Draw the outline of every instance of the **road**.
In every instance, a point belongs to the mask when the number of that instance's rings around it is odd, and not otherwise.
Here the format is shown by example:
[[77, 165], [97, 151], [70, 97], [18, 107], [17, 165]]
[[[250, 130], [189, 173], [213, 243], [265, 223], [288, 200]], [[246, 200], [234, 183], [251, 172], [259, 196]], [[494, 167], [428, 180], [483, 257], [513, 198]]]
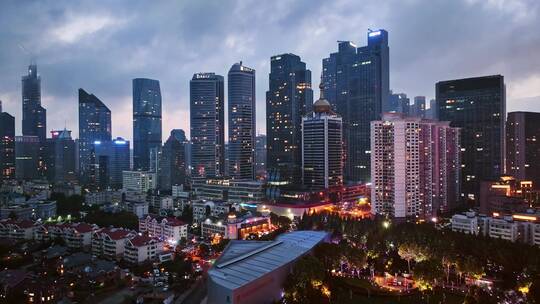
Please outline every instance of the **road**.
[[97, 303], [100, 304], [119, 304], [123, 303], [125, 296], [131, 296], [135, 293], [128, 288], [125, 288], [121, 290], [116, 292], [115, 292], [109, 296]]
[[199, 278], [195, 283], [193, 287], [190, 291], [192, 291], [184, 298], [183, 302], [180, 297], [175, 303], [176, 304], [200, 304], [205, 297], [207, 293], [207, 289], [206, 280], [205, 278]]

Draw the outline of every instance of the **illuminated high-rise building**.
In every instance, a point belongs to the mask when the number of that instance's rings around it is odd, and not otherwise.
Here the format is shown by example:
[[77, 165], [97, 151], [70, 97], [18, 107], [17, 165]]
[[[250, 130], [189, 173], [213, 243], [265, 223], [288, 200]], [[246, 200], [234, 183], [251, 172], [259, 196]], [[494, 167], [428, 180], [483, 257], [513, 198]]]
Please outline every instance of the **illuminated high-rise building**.
[[384, 30], [369, 30], [367, 34], [368, 46], [358, 47], [349, 41], [339, 41], [338, 46], [338, 52], [330, 54], [328, 58], [323, 59], [322, 79], [326, 98], [338, 114], [342, 116], [343, 121], [344, 141], [346, 151], [344, 175], [345, 181], [349, 183], [370, 182], [370, 122], [381, 118], [381, 113], [395, 110], [389, 106], [389, 57], [388, 32]]
[[279, 187], [287, 185], [295, 187], [301, 185], [301, 164], [302, 130], [301, 132], [302, 117], [311, 112], [313, 101], [313, 94], [311, 86], [311, 72], [301, 60], [299, 56], [292, 54], [282, 54], [271, 57], [271, 62], [269, 78], [269, 89], [266, 93], [267, 151], [267, 177], [270, 184], [280, 186], [269, 188], [269, 197], [278, 197]]
[[460, 162], [459, 129], [450, 127], [448, 122], [440, 122], [413, 117], [407, 117], [399, 113], [385, 113], [382, 120], [371, 122], [371, 172], [372, 180], [371, 203], [372, 213], [397, 218], [424, 218], [436, 215], [453, 209], [460, 198]]
[[162, 144], [162, 100], [159, 81], [157, 80], [142, 78], [133, 79], [133, 170], [139, 170], [146, 171], [150, 169], [150, 153], [151, 149], [156, 148], [160, 149]]
[[130, 171], [130, 142], [118, 136], [116, 139], [107, 141], [96, 141], [93, 143], [95, 156], [93, 159], [94, 163], [96, 179], [96, 184], [102, 189], [109, 187], [116, 189], [122, 188], [123, 176], [123, 171]]
[[254, 179], [255, 154], [256, 118], [256, 114], [255, 107], [256, 103], [255, 84], [255, 70], [245, 66], [241, 62], [233, 64], [228, 73], [228, 114], [229, 118], [228, 131], [229, 135], [228, 148], [228, 158], [229, 162], [228, 171], [229, 176], [235, 179]]
[[508, 113], [508, 118], [506, 124], [506, 174], [510, 175], [521, 181], [528, 180], [533, 182], [533, 187], [540, 190], [540, 113], [536, 112], [523, 112], [512, 112]]
[[13, 179], [15, 178], [15, 118], [7, 112], [2, 112], [2, 103], [0, 100], [0, 180]]
[[23, 113], [22, 124], [22, 134], [25, 136], [38, 136], [40, 142], [44, 144], [46, 139], [46, 111], [41, 104], [41, 79], [37, 72], [37, 65], [31, 64], [28, 68], [28, 74], [22, 77], [22, 104], [23, 108], [22, 115]]
[[41, 103], [41, 79], [37, 72], [37, 64], [31, 64], [28, 68], [28, 74], [22, 77], [22, 136], [37, 136], [39, 141], [38, 160], [37, 167], [38, 175], [43, 177], [46, 173], [45, 153], [46, 137], [46, 110]]
[[111, 141], [111, 112], [105, 104], [95, 96], [86, 92], [82, 89], [79, 89], [79, 147], [79, 175], [83, 183], [94, 182], [96, 173], [93, 166], [95, 163], [93, 147], [96, 141], [102, 142]]
[[313, 111], [305, 116], [302, 123], [302, 177], [303, 185], [308, 189], [317, 191], [339, 187], [343, 185], [343, 165], [342, 126], [342, 121], [341, 117], [332, 111], [330, 103], [324, 97], [323, 90], [321, 87], [321, 98], [313, 104]]
[[192, 144], [191, 149], [191, 160], [192, 172], [191, 174], [193, 178], [203, 177], [212, 177], [223, 176], [225, 169], [224, 134], [224, 80], [223, 76], [212, 73], [195, 73], [190, 83], [190, 117], [191, 139]]
[[436, 94], [438, 113], [438, 118], [442, 121], [450, 121], [451, 126], [460, 128], [462, 133], [461, 138], [462, 160], [462, 183], [463, 195], [466, 199], [477, 201], [480, 187], [480, 181], [487, 180], [498, 180], [500, 175], [504, 173], [506, 101], [504, 77], [500, 75], [453, 80], [443, 81], [436, 83]]

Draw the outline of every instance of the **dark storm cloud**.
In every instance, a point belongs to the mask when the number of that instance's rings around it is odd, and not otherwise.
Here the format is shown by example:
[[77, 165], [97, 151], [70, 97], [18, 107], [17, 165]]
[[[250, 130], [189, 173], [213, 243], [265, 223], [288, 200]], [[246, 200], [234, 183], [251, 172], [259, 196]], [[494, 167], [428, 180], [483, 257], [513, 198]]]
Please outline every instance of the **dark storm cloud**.
[[4, 102], [4, 109], [16, 115], [19, 128], [21, 115], [20, 80], [32, 55], [36, 58], [43, 83], [43, 102], [48, 111], [48, 129], [61, 128], [65, 125], [77, 133], [77, 89], [81, 87], [101, 98], [113, 110], [113, 134], [131, 138], [131, 79], [137, 77], [157, 78], [161, 81], [164, 104], [164, 136], [173, 128], [185, 128], [189, 133], [189, 81], [194, 72], [211, 71], [225, 75], [232, 64], [240, 60], [257, 70], [258, 131], [264, 132], [265, 91], [268, 85], [269, 57], [286, 51], [299, 54], [313, 71], [313, 81], [316, 88], [321, 69], [321, 59], [337, 49], [336, 40], [352, 40], [358, 45], [365, 45], [367, 28], [386, 28], [390, 33], [391, 63], [391, 87], [396, 92], [433, 97], [435, 81], [488, 74], [502, 74], [506, 77], [509, 110], [540, 110], [539, 100], [540, 92], [540, 33], [540, 1], [528, 0], [368, 1], [116, 1], [1, 1], [0, 9], [0, 97]]

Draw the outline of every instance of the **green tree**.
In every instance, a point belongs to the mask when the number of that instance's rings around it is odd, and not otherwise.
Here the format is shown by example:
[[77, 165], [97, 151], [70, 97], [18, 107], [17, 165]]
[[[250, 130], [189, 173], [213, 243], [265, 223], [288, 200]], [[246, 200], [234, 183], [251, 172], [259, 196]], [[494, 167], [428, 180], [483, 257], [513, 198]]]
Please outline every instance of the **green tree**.
[[403, 259], [407, 261], [409, 274], [411, 270], [410, 262], [414, 260], [415, 262], [419, 262], [423, 261], [427, 259], [427, 256], [424, 249], [417, 244], [415, 243], [404, 243], [399, 246], [398, 251], [399, 256]]
[[533, 280], [531, 286], [529, 287], [529, 291], [527, 294], [527, 298], [531, 303], [540, 304], [540, 277], [537, 277], [537, 278]]
[[323, 283], [325, 278], [325, 271], [323, 265], [318, 259], [311, 255], [306, 255], [298, 260], [294, 266], [292, 271], [288, 276], [284, 284], [285, 296], [284, 296], [286, 303], [292, 304], [309, 303], [328, 303], [329, 299], [328, 295], [324, 293], [325, 287]]

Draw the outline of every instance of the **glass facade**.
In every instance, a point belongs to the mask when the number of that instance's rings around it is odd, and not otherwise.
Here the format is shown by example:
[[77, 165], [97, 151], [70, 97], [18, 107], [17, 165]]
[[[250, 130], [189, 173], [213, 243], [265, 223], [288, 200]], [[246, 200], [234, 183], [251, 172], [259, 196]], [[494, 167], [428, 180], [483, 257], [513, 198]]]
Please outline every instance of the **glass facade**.
[[489, 180], [496, 180], [504, 173], [505, 139], [505, 124], [506, 106], [504, 76], [499, 75], [490, 76], [455, 80], [437, 82], [436, 87], [436, 96], [438, 112], [438, 116], [441, 121], [450, 121], [452, 127], [461, 128], [462, 132], [461, 138], [462, 162], [462, 195], [471, 200], [477, 200], [480, 181]]
[[141, 78], [133, 79], [133, 139], [134, 143], [133, 160], [133, 170], [138, 170], [147, 171], [150, 167], [150, 150], [154, 148], [161, 148], [162, 142], [162, 100], [159, 81], [157, 80]]
[[95, 141], [111, 141], [111, 131], [112, 127], [111, 120], [111, 112], [105, 104], [95, 96], [86, 92], [82, 89], [79, 89], [79, 174], [82, 182], [95, 182], [94, 157], [94, 153], [93, 149]]
[[172, 185], [185, 185], [186, 181], [186, 157], [185, 153], [187, 140], [184, 131], [180, 129], [173, 129], [169, 137], [163, 146], [160, 165], [161, 167], [160, 171], [159, 186], [161, 190], [172, 191]]
[[9, 179], [15, 179], [15, 118], [8, 113], [2, 111], [0, 102], [0, 180]]
[[225, 156], [224, 153], [224, 77], [213, 73], [195, 73], [190, 83], [190, 117], [191, 139], [192, 143], [191, 150], [191, 155], [192, 177], [215, 177], [224, 175]]
[[389, 58], [388, 33], [384, 30], [368, 31], [368, 45], [358, 48], [352, 43], [348, 41], [341, 41], [338, 45], [338, 52], [330, 54], [328, 58], [323, 59], [323, 65], [322, 80], [326, 97], [338, 114], [342, 115], [345, 147], [345, 161], [344, 178], [347, 183], [370, 182], [370, 122], [380, 119], [382, 111], [391, 111], [389, 104]]
[[123, 171], [130, 171], [130, 162], [129, 158], [130, 154], [130, 142], [120, 137], [116, 138], [117, 139], [106, 141], [95, 141], [93, 144], [95, 153], [94, 164], [96, 175], [96, 184], [102, 189], [109, 187], [116, 189], [122, 188], [123, 176]]
[[256, 104], [255, 91], [255, 70], [245, 66], [241, 62], [233, 65], [230, 69], [228, 75], [228, 115], [229, 122], [228, 126], [229, 140], [228, 144], [229, 176], [235, 179], [254, 179], [254, 167], [255, 163], [254, 148], [256, 133], [256, 113], [255, 108]]
[[540, 154], [540, 113], [534, 112], [523, 112], [512, 112], [508, 113], [508, 117], [506, 125], [506, 147], [507, 151], [506, 158], [506, 173], [514, 177], [519, 180], [525, 180], [532, 181], [535, 188], [540, 189]]
[[[270, 185], [289, 186], [301, 186], [301, 169], [302, 161], [301, 157], [302, 137], [301, 131], [302, 117], [312, 111], [313, 93], [311, 85], [311, 71], [306, 68], [306, 64], [302, 62], [299, 56], [292, 54], [283, 54], [271, 57], [271, 71], [269, 77], [269, 89], [266, 93], [267, 153], [267, 175]], [[279, 196], [279, 187], [275, 188], [270, 187], [268, 191], [277, 191], [269, 194], [270, 198]]]

